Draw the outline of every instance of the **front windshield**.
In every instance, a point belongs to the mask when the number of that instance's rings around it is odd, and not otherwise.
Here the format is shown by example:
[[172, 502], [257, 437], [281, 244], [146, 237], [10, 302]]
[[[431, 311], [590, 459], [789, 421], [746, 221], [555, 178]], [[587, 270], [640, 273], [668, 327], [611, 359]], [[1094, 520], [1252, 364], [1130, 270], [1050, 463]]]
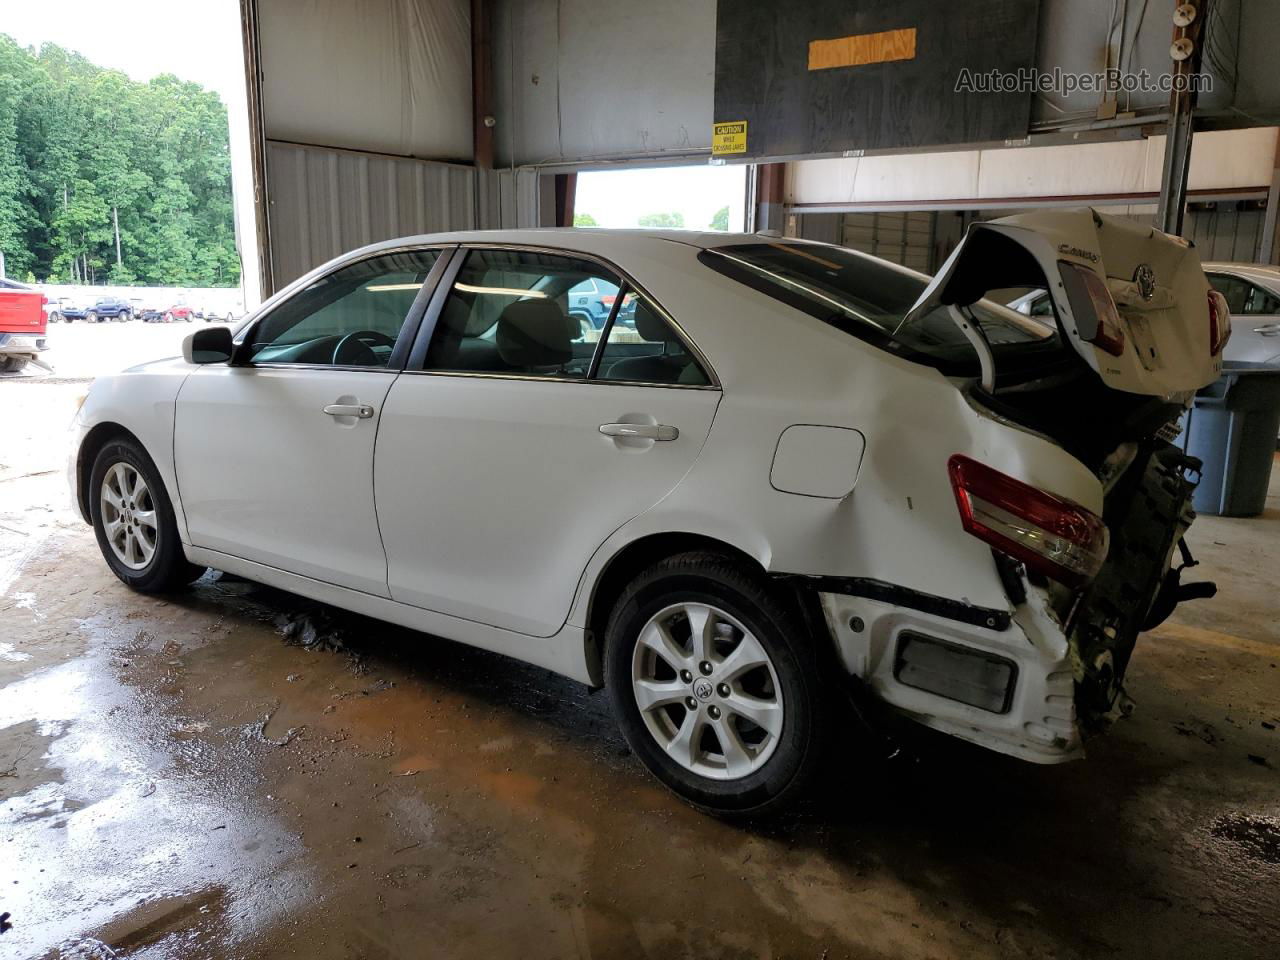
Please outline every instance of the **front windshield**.
[[[854, 251], [824, 244], [763, 242], [717, 247], [703, 252], [703, 262], [723, 273], [846, 332], [895, 353], [957, 372], [966, 372], [977, 360], [975, 350], [943, 306], [904, 322], [907, 314], [930, 282], [927, 276]], [[1030, 344], [1047, 344], [1058, 336], [1054, 324], [1039, 322], [985, 299], [968, 307], [994, 349]]]

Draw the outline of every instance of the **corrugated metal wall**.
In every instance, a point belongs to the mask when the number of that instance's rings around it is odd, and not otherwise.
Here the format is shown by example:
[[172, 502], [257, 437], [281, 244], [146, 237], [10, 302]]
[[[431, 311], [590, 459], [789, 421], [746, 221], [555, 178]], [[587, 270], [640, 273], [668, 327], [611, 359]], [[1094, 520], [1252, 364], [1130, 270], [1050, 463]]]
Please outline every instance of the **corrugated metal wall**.
[[1202, 261], [1258, 262], [1268, 259], [1259, 249], [1265, 212], [1255, 209], [1238, 209], [1236, 204], [1217, 204], [1214, 208], [1192, 208], [1187, 214], [1185, 234], [1195, 243]]
[[841, 230], [841, 245], [928, 273], [934, 268], [933, 255], [937, 213], [930, 211], [896, 213], [888, 212], [844, 215]]
[[[795, 234], [806, 239], [836, 243], [930, 274], [935, 274], [972, 222], [992, 220], [1028, 210], [943, 210], [934, 211], [871, 213], [807, 214], [796, 217]], [[1196, 205], [1188, 210], [1184, 234], [1195, 243], [1202, 261], [1258, 262], [1264, 211], [1231, 203]], [[1102, 207], [1102, 211], [1147, 225], [1153, 222], [1154, 206]]]
[[475, 171], [471, 167], [273, 142], [269, 142], [267, 156], [272, 246], [272, 272], [276, 290], [311, 269], [347, 251], [376, 241], [417, 234], [472, 228], [476, 226]]

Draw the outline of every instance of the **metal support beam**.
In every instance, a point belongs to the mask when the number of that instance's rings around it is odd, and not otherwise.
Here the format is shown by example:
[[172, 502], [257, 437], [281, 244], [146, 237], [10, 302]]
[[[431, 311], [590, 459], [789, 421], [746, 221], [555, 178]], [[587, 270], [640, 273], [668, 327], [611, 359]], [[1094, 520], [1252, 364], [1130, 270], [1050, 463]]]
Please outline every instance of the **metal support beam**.
[[494, 165], [494, 125], [492, 83], [492, 56], [491, 45], [490, 0], [471, 0], [472, 65], [473, 77], [473, 149], [475, 166], [482, 170], [492, 170]]
[[1263, 215], [1263, 226], [1259, 243], [1255, 258], [1258, 263], [1278, 263], [1277, 234], [1277, 219], [1280, 215], [1280, 133], [1278, 133], [1275, 150], [1272, 178], [1266, 199]]
[[1190, 55], [1175, 62], [1172, 73], [1174, 80], [1170, 101], [1157, 221], [1157, 226], [1166, 233], [1181, 235], [1183, 226], [1193, 134], [1193, 118], [1196, 99], [1196, 92], [1193, 80], [1200, 73], [1201, 55], [1205, 34], [1204, 25], [1210, 9], [1210, 0], [1192, 0], [1189, 4], [1197, 9], [1191, 24], [1174, 27], [1173, 46], [1188, 41], [1192, 44]]
[[573, 226], [575, 210], [576, 188], [577, 173], [554, 174], [555, 202], [555, 227], [569, 227]]
[[756, 189], [755, 194], [754, 232], [775, 231], [780, 236], [784, 229], [786, 212], [784, 208], [785, 193], [784, 189], [785, 163], [765, 163], [756, 165], [755, 176]]
[[267, 195], [267, 156], [262, 97], [261, 68], [258, 22], [258, 0], [241, 0], [241, 20], [244, 51], [250, 149], [254, 191], [254, 229], [258, 250], [260, 297], [265, 302], [275, 291], [269, 209], [270, 199]]

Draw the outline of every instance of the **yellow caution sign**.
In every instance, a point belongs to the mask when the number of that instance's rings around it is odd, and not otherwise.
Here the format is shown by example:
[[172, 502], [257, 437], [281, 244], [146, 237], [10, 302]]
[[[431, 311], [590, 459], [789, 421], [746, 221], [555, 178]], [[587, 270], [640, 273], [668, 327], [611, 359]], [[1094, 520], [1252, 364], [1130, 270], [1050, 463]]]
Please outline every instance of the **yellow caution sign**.
[[712, 150], [712, 156], [739, 154], [747, 153], [747, 121], [720, 123], [713, 124]]

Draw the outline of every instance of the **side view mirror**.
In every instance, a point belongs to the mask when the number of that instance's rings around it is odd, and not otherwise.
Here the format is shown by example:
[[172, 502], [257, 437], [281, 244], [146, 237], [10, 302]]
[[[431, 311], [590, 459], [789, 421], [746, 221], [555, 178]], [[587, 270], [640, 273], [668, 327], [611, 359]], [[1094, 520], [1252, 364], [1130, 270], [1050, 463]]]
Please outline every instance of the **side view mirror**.
[[227, 327], [218, 326], [200, 329], [187, 336], [183, 343], [183, 357], [188, 363], [203, 364], [224, 363], [231, 359], [233, 351], [232, 333]]

